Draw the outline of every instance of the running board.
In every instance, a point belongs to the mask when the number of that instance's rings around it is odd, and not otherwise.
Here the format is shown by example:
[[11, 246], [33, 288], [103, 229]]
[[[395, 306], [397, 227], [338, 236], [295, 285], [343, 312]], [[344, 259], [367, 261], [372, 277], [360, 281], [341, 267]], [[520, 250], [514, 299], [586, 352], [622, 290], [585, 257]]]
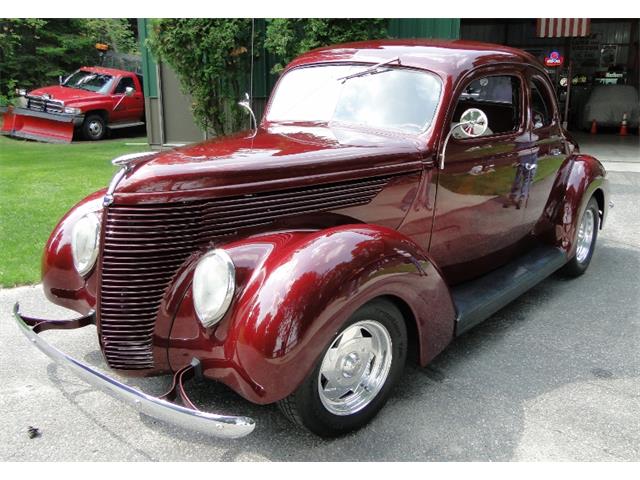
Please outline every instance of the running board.
[[134, 122], [130, 123], [123, 123], [109, 124], [108, 127], [110, 129], [116, 129], [134, 127], [141, 126], [145, 124], [145, 122]]
[[483, 321], [530, 289], [560, 268], [567, 262], [565, 253], [554, 247], [542, 246], [504, 266], [478, 279], [455, 286], [450, 290], [457, 312], [455, 336], [460, 335]]

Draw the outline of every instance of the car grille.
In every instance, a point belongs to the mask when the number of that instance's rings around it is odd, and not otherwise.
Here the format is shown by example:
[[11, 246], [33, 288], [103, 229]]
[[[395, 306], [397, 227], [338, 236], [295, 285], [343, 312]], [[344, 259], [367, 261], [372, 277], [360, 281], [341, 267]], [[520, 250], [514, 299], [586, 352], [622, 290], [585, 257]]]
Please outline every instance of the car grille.
[[32, 110], [45, 112], [50, 113], [64, 113], [64, 104], [62, 101], [58, 100], [45, 99], [45, 98], [38, 96], [32, 96], [26, 95], [27, 103], [27, 108]]
[[222, 199], [161, 204], [121, 205], [116, 203], [106, 208], [105, 233], [102, 260], [102, 273], [99, 312], [99, 332], [105, 356], [110, 367], [120, 369], [153, 369], [153, 336], [155, 322], [163, 295], [179, 267], [198, 247], [245, 229], [269, 224], [279, 218], [366, 204], [385, 186], [390, 177], [386, 176], [326, 185]]

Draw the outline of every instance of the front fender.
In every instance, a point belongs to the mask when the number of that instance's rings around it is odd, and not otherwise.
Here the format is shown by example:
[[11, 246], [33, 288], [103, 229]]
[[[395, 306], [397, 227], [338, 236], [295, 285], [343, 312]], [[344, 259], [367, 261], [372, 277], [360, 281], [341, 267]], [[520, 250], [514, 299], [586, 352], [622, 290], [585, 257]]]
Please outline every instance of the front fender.
[[425, 364], [441, 351], [452, 339], [455, 319], [455, 310], [447, 287], [437, 269], [422, 250], [406, 237], [391, 229], [372, 225], [347, 225], [314, 232], [286, 232], [250, 238], [224, 246], [237, 268], [238, 292], [230, 311], [222, 322], [208, 332], [195, 317], [189, 288], [185, 294], [174, 321], [169, 346], [169, 357], [172, 369], [179, 368], [196, 356], [201, 360], [205, 376], [222, 381], [251, 401], [264, 404], [280, 400], [293, 392], [310, 372], [324, 349], [350, 315], [373, 298], [385, 296], [402, 303], [409, 315], [410, 331], [417, 331], [420, 363]]
[[95, 269], [85, 278], [79, 275], [74, 266], [71, 248], [71, 232], [74, 224], [84, 215], [91, 212], [102, 212], [102, 200], [105, 193], [104, 189], [88, 196], [73, 207], [59, 222], [52, 232], [45, 246], [42, 261], [42, 279], [43, 287], [46, 297], [54, 303], [76, 311], [84, 315], [95, 309], [98, 278]]
[[567, 159], [560, 169], [546, 207], [543, 219], [545, 224], [540, 229], [547, 232], [546, 237], [550, 243], [567, 252], [568, 258], [572, 258], [575, 253], [575, 246], [576, 231], [583, 213], [590, 198], [595, 194], [598, 201], [601, 213], [601, 229], [605, 222], [608, 211], [608, 182], [603, 165], [594, 157], [582, 154], [574, 154]]

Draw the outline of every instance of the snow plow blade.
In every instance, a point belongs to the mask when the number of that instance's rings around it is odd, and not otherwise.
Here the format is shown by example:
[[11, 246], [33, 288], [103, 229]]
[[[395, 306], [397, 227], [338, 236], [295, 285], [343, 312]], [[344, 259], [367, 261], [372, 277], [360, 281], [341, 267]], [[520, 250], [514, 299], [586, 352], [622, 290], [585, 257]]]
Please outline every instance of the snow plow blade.
[[3, 117], [3, 121], [0, 133], [8, 136], [52, 143], [71, 143], [75, 127], [82, 124], [83, 116], [79, 115], [56, 114], [15, 107], [3, 107], [0, 111]]

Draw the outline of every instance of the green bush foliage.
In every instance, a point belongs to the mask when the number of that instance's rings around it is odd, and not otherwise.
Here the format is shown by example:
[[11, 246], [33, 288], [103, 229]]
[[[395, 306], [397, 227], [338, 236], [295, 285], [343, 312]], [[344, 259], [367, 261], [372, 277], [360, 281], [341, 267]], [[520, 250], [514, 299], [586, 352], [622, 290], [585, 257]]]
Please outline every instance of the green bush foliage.
[[[156, 57], [168, 63], [176, 72], [179, 78], [184, 92], [191, 96], [193, 112], [196, 120], [203, 129], [219, 135], [236, 131], [246, 122], [246, 117], [236, 104], [242, 92], [246, 87], [251, 65], [251, 41], [252, 19], [162, 19], [155, 22], [152, 34], [149, 39], [149, 46]], [[259, 49], [254, 44], [254, 52]]]
[[251, 58], [252, 19], [163, 19], [156, 22], [148, 44], [156, 57], [170, 65], [178, 75], [184, 92], [191, 96], [194, 116], [198, 124], [205, 129], [219, 135], [231, 133], [246, 125], [246, 114], [237, 108], [236, 102], [248, 88], [251, 61], [263, 52], [262, 46], [280, 60], [271, 71], [278, 74], [288, 62], [296, 56], [311, 49], [332, 44], [385, 37], [387, 20], [383, 19], [267, 19], [265, 31], [258, 29], [254, 30], [254, 58]]
[[305, 19], [271, 19], [267, 25], [265, 45], [268, 51], [278, 56], [282, 60], [273, 67], [274, 73], [278, 73], [295, 57], [307, 51], [324, 46], [341, 43], [382, 38], [387, 36], [387, 19], [329, 19], [325, 18]]

